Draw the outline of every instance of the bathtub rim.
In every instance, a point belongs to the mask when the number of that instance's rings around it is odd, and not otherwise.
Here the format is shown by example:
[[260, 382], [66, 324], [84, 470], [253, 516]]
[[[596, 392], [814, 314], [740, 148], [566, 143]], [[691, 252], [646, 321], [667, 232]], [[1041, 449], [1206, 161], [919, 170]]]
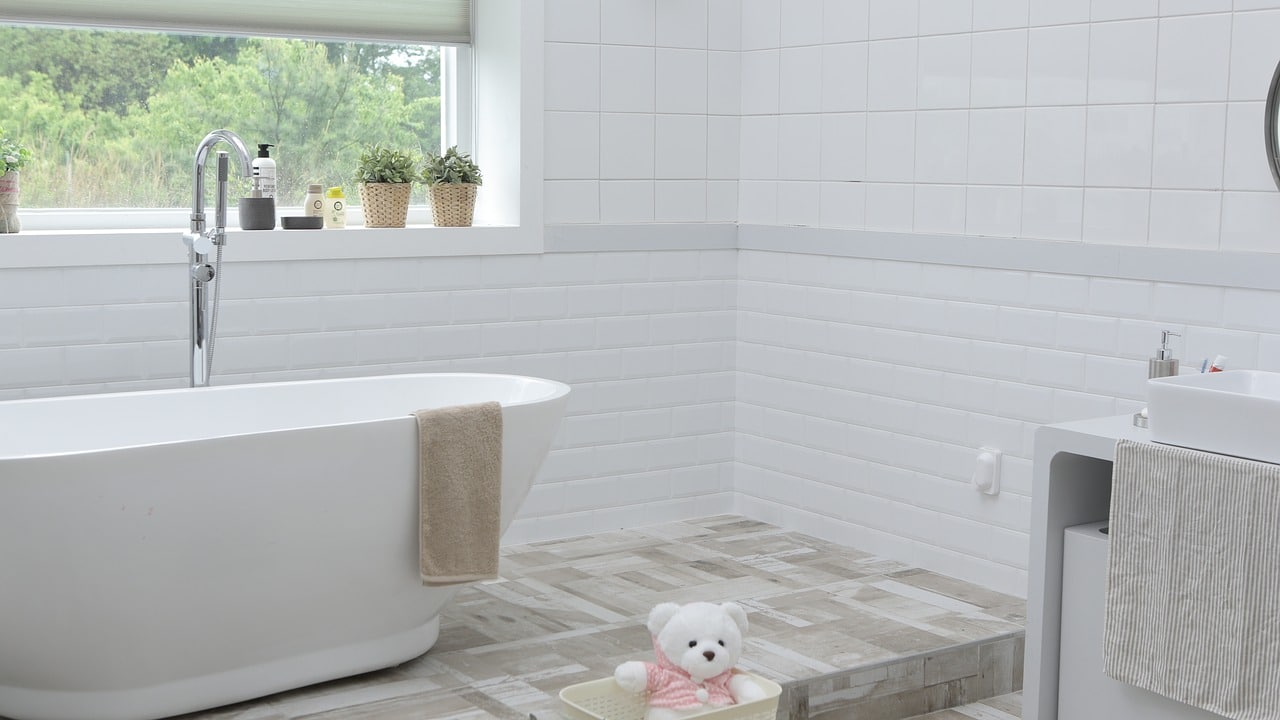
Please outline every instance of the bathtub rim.
[[[62, 395], [39, 398], [28, 398], [0, 401], [0, 413], [7, 407], [94, 401], [126, 396], [151, 395], [159, 396], [179, 394], [239, 391], [249, 388], [263, 388], [369, 382], [383, 379], [442, 378], [497, 378], [545, 384], [551, 390], [546, 396], [512, 402], [496, 399], [503, 409], [563, 401], [572, 389], [568, 384], [542, 377], [504, 373], [464, 372], [420, 372], [392, 374], [276, 381], [259, 383], [241, 383], [200, 387], [184, 387], [160, 389]], [[308, 424], [276, 429], [226, 433], [204, 437], [115, 445], [110, 447], [35, 453], [0, 453], [0, 462], [44, 459], [204, 441], [211, 439], [297, 431], [302, 429], [336, 427], [402, 419], [399, 414], [379, 418]], [[402, 417], [412, 417], [411, 411]]]

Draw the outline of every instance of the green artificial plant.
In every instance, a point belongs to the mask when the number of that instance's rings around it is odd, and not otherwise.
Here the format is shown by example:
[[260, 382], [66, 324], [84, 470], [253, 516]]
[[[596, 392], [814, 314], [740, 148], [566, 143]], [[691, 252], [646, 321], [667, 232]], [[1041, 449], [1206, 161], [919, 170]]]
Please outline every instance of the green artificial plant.
[[3, 158], [5, 172], [20, 170], [30, 161], [30, 151], [24, 146], [7, 136], [4, 132], [0, 129], [0, 158]]
[[357, 170], [357, 180], [362, 183], [411, 183], [418, 179], [415, 170], [417, 159], [412, 155], [406, 152], [385, 147], [381, 145], [374, 145], [365, 148], [361, 154]]
[[426, 163], [422, 173], [422, 179], [427, 185], [444, 184], [469, 184], [482, 185], [482, 177], [480, 169], [468, 154], [458, 152], [457, 145], [447, 149], [443, 155], [432, 153], [428, 155]]

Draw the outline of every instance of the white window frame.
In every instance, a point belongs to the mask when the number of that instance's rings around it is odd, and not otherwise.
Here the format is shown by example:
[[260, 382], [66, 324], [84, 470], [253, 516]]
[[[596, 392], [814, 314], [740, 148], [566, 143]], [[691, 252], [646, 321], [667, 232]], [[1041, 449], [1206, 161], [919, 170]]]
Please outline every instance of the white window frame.
[[[369, 229], [358, 227], [360, 218], [349, 216], [347, 229], [304, 231], [230, 231], [227, 258], [231, 262], [541, 253], [543, 246], [543, 0], [475, 0], [473, 19], [472, 94], [475, 156], [484, 173], [485, 183], [478, 197], [475, 228], [443, 228], [415, 225], [428, 219], [411, 217], [406, 229]], [[62, 216], [59, 230], [30, 230], [35, 210], [19, 209], [23, 232], [0, 236], [0, 268], [173, 264], [186, 262], [186, 251], [178, 237], [188, 224], [189, 209], [147, 211], [182, 215], [158, 228], [138, 228], [136, 223], [112, 222], [116, 229], [104, 227], [103, 215], [126, 215], [128, 210], [49, 211]]]
[[442, 112], [441, 147], [436, 150], [441, 153], [455, 144], [464, 152], [475, 152], [475, 81], [474, 54], [470, 46], [446, 46], [441, 48], [441, 104]]
[[474, 0], [385, 0], [374, 7], [355, 8], [346, 0], [310, 0], [306, 3], [253, 0], [222, 0], [213, 13], [207, 4], [170, 2], [157, 0], [0, 0], [0, 17], [12, 22], [57, 26], [170, 31], [211, 35], [245, 35], [306, 37], [326, 40], [431, 44], [454, 44], [472, 42], [474, 26]]

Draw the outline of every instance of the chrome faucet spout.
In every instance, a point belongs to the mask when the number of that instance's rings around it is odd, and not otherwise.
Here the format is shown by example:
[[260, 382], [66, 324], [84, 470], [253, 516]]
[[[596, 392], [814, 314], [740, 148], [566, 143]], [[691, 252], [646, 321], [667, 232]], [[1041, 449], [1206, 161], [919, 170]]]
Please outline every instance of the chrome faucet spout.
[[252, 174], [252, 158], [244, 141], [234, 132], [224, 129], [217, 129], [206, 135], [197, 147], [194, 163], [193, 208], [191, 218], [191, 233], [203, 232], [205, 223], [204, 210], [204, 195], [205, 191], [204, 172], [209, 153], [214, 146], [220, 142], [225, 142], [233, 148], [238, 157], [242, 175], [249, 178]]
[[[220, 129], [207, 134], [199, 144], [195, 153], [193, 186], [193, 203], [190, 221], [190, 232], [182, 236], [189, 250], [190, 318], [190, 383], [192, 387], [208, 386], [209, 382], [217, 310], [216, 293], [212, 321], [208, 316], [208, 284], [216, 278], [219, 291], [221, 286], [221, 248], [224, 244], [227, 205], [228, 154], [219, 150], [217, 161], [218, 179], [216, 205], [215, 228], [206, 231], [204, 204], [205, 184], [203, 175], [210, 150], [221, 141], [229, 144], [238, 156], [242, 173], [247, 177], [252, 175], [251, 156], [243, 140], [232, 131]], [[215, 265], [208, 264], [208, 254], [214, 247], [218, 248]]]

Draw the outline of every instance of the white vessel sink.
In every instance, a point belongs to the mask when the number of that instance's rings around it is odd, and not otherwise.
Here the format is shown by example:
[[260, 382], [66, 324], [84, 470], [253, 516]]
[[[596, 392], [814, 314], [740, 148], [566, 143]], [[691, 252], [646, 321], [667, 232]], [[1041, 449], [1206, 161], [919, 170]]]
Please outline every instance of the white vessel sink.
[[1245, 370], [1235, 370], [1216, 373], [1194, 374], [1148, 380], [1148, 408], [1150, 436], [1153, 441], [1205, 451], [1276, 463], [1280, 463], [1280, 395], [1280, 373]]

